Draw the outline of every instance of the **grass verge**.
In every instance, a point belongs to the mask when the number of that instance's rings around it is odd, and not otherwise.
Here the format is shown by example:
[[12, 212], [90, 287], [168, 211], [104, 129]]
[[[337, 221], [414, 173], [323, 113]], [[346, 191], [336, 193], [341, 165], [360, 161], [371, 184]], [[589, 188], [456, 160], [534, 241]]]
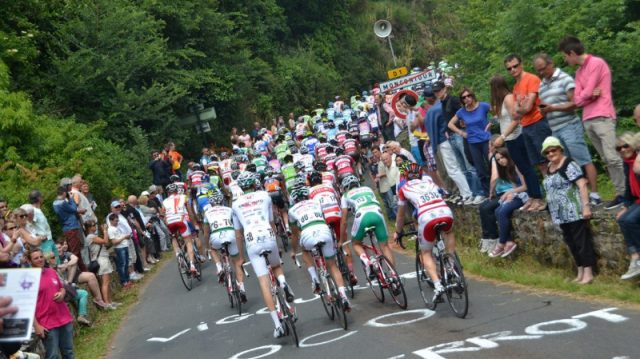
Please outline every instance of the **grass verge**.
[[144, 279], [134, 285], [131, 289], [126, 291], [120, 290], [112, 294], [114, 301], [123, 303], [121, 307], [113, 311], [90, 312], [92, 323], [92, 327], [81, 327], [74, 339], [74, 348], [76, 358], [83, 359], [88, 359], [105, 358], [109, 352], [112, 339], [122, 323], [126, 318], [130, 310], [137, 302], [145, 286], [167, 262], [173, 258], [169, 255], [165, 254], [159, 263], [151, 267], [150, 271], [146, 273]]

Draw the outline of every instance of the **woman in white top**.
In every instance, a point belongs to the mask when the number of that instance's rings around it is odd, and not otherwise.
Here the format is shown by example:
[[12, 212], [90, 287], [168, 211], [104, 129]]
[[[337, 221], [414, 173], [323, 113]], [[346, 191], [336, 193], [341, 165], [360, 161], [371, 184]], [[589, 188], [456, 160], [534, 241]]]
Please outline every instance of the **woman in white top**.
[[521, 115], [517, 115], [515, 111], [515, 99], [508, 86], [504, 77], [497, 75], [490, 80], [491, 94], [491, 109], [494, 115], [498, 117], [501, 135], [494, 144], [499, 147], [504, 143], [517, 167], [518, 170], [524, 178], [529, 199], [521, 209], [531, 211], [542, 211], [546, 205], [539, 199], [542, 198], [540, 183], [533, 167], [529, 165], [526, 147], [521, 132], [520, 119]]

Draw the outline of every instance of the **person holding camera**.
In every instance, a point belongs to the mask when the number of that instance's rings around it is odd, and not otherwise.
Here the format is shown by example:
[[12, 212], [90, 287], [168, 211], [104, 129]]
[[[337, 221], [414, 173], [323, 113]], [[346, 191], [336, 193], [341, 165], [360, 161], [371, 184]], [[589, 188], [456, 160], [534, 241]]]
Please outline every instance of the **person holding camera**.
[[61, 224], [65, 240], [68, 243], [69, 249], [74, 255], [78, 257], [78, 266], [82, 272], [88, 270], [82, 258], [81, 253], [83, 237], [82, 229], [79, 221], [79, 217], [86, 212], [86, 209], [79, 208], [75, 202], [71, 199], [70, 192], [71, 181], [67, 178], [68, 182], [63, 180], [57, 190], [57, 196], [53, 203], [53, 208]]
[[149, 164], [149, 167], [152, 173], [153, 181], [152, 181], [154, 185], [160, 186], [164, 187], [170, 183], [170, 177], [172, 170], [171, 163], [168, 158], [168, 155], [164, 156], [158, 151], [152, 151], [152, 160]]

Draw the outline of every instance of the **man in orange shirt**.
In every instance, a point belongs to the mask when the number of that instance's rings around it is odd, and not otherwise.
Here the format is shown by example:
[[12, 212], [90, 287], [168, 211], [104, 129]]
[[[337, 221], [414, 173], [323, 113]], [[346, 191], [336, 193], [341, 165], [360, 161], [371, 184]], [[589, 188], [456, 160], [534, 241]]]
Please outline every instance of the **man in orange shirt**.
[[[546, 173], [545, 159], [541, 154], [542, 143], [547, 137], [553, 135], [550, 127], [538, 107], [540, 103], [538, 93], [541, 80], [536, 76], [523, 70], [522, 60], [519, 56], [512, 54], [505, 58], [504, 64], [507, 70], [516, 80], [513, 91], [516, 102], [515, 116], [514, 121], [520, 121], [529, 166], [525, 162], [518, 167], [525, 179], [530, 200], [521, 208], [531, 211], [539, 211], [544, 209], [539, 181], [532, 168], [537, 165], [541, 173]], [[524, 168], [529, 167], [529, 171]]]
[[169, 142], [168, 144], [169, 150], [168, 154], [172, 165], [172, 169], [173, 173], [178, 175], [182, 181], [181, 164], [183, 157], [177, 150], [176, 152], [176, 147], [174, 143], [173, 142]]

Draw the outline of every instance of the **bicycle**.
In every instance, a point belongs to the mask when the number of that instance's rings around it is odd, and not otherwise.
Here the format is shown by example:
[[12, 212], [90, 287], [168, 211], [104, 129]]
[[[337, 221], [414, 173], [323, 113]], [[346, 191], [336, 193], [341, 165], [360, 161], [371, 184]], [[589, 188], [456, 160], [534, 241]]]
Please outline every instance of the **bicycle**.
[[341, 327], [347, 330], [348, 325], [346, 308], [344, 308], [338, 289], [338, 286], [328, 270], [324, 256], [322, 254], [322, 248], [325, 244], [325, 242], [318, 242], [312, 250], [314, 261], [320, 283], [320, 298], [324, 308], [330, 320], [334, 320], [337, 316]]
[[366, 236], [369, 240], [371, 244], [367, 245], [363, 240], [362, 245], [369, 258], [369, 262], [376, 277], [375, 283], [367, 274], [367, 269], [363, 263], [363, 268], [368, 284], [374, 295], [383, 304], [385, 300], [384, 289], [387, 289], [393, 300], [401, 309], [406, 309], [408, 305], [404, 286], [400, 277], [391, 262], [380, 252], [375, 243], [374, 231], [375, 227], [365, 227]]
[[285, 227], [284, 222], [282, 218], [282, 215], [279, 210], [275, 209], [277, 210], [277, 215], [275, 216], [276, 234], [277, 238], [279, 238], [282, 245], [283, 252], [287, 253], [289, 250], [289, 239], [288, 234]]
[[[198, 281], [202, 281], [201, 274], [201, 262], [197, 260], [193, 261], [197, 271], [196, 273], [191, 273], [190, 268], [188, 254], [185, 241], [182, 237], [176, 233], [172, 234], [172, 235], [176, 240], [178, 244], [178, 255], [176, 256], [180, 277], [186, 289], [189, 291], [193, 288], [193, 278], [195, 277]], [[194, 258], [198, 258], [198, 252], [197, 247], [194, 242], [193, 246]]]
[[271, 284], [271, 294], [281, 323], [284, 324], [285, 335], [292, 337], [292, 342], [299, 348], [299, 338], [297, 333], [295, 324], [296, 318], [295, 309], [285, 299], [284, 291], [280, 286], [271, 266], [268, 258], [271, 251], [269, 250], [261, 250], [260, 256], [264, 257], [268, 270], [269, 277]]
[[230, 242], [223, 242], [221, 250], [221, 259], [224, 276], [224, 281], [226, 289], [230, 303], [231, 308], [237, 307], [238, 312], [238, 316], [242, 316], [242, 301], [239, 287], [236, 279], [236, 275], [233, 269], [233, 265], [230, 258], [229, 253], [229, 248]]
[[[354, 287], [351, 283], [351, 273], [347, 265], [345, 252], [342, 246], [346, 245], [350, 242], [346, 242], [341, 246], [336, 246], [336, 258], [337, 264], [343, 278], [346, 287], [350, 297], [353, 299], [355, 295]], [[338, 243], [336, 242], [334, 234], [334, 242]]]
[[[465, 318], [468, 312], [468, 291], [462, 265], [457, 254], [458, 253], [446, 253], [444, 239], [442, 235], [442, 227], [447, 224], [443, 222], [435, 225], [436, 236], [434, 246], [432, 253], [436, 264], [436, 269], [440, 277], [444, 289], [444, 293], [451, 309], [458, 318]], [[433, 281], [425, 270], [420, 257], [421, 252], [416, 242], [416, 272], [418, 284], [421, 294], [423, 300], [428, 309], [435, 310], [439, 302], [442, 302], [441, 298], [435, 298], [435, 287]], [[398, 240], [401, 247], [405, 248], [402, 244], [400, 236]], [[403, 234], [417, 234], [417, 231]]]

